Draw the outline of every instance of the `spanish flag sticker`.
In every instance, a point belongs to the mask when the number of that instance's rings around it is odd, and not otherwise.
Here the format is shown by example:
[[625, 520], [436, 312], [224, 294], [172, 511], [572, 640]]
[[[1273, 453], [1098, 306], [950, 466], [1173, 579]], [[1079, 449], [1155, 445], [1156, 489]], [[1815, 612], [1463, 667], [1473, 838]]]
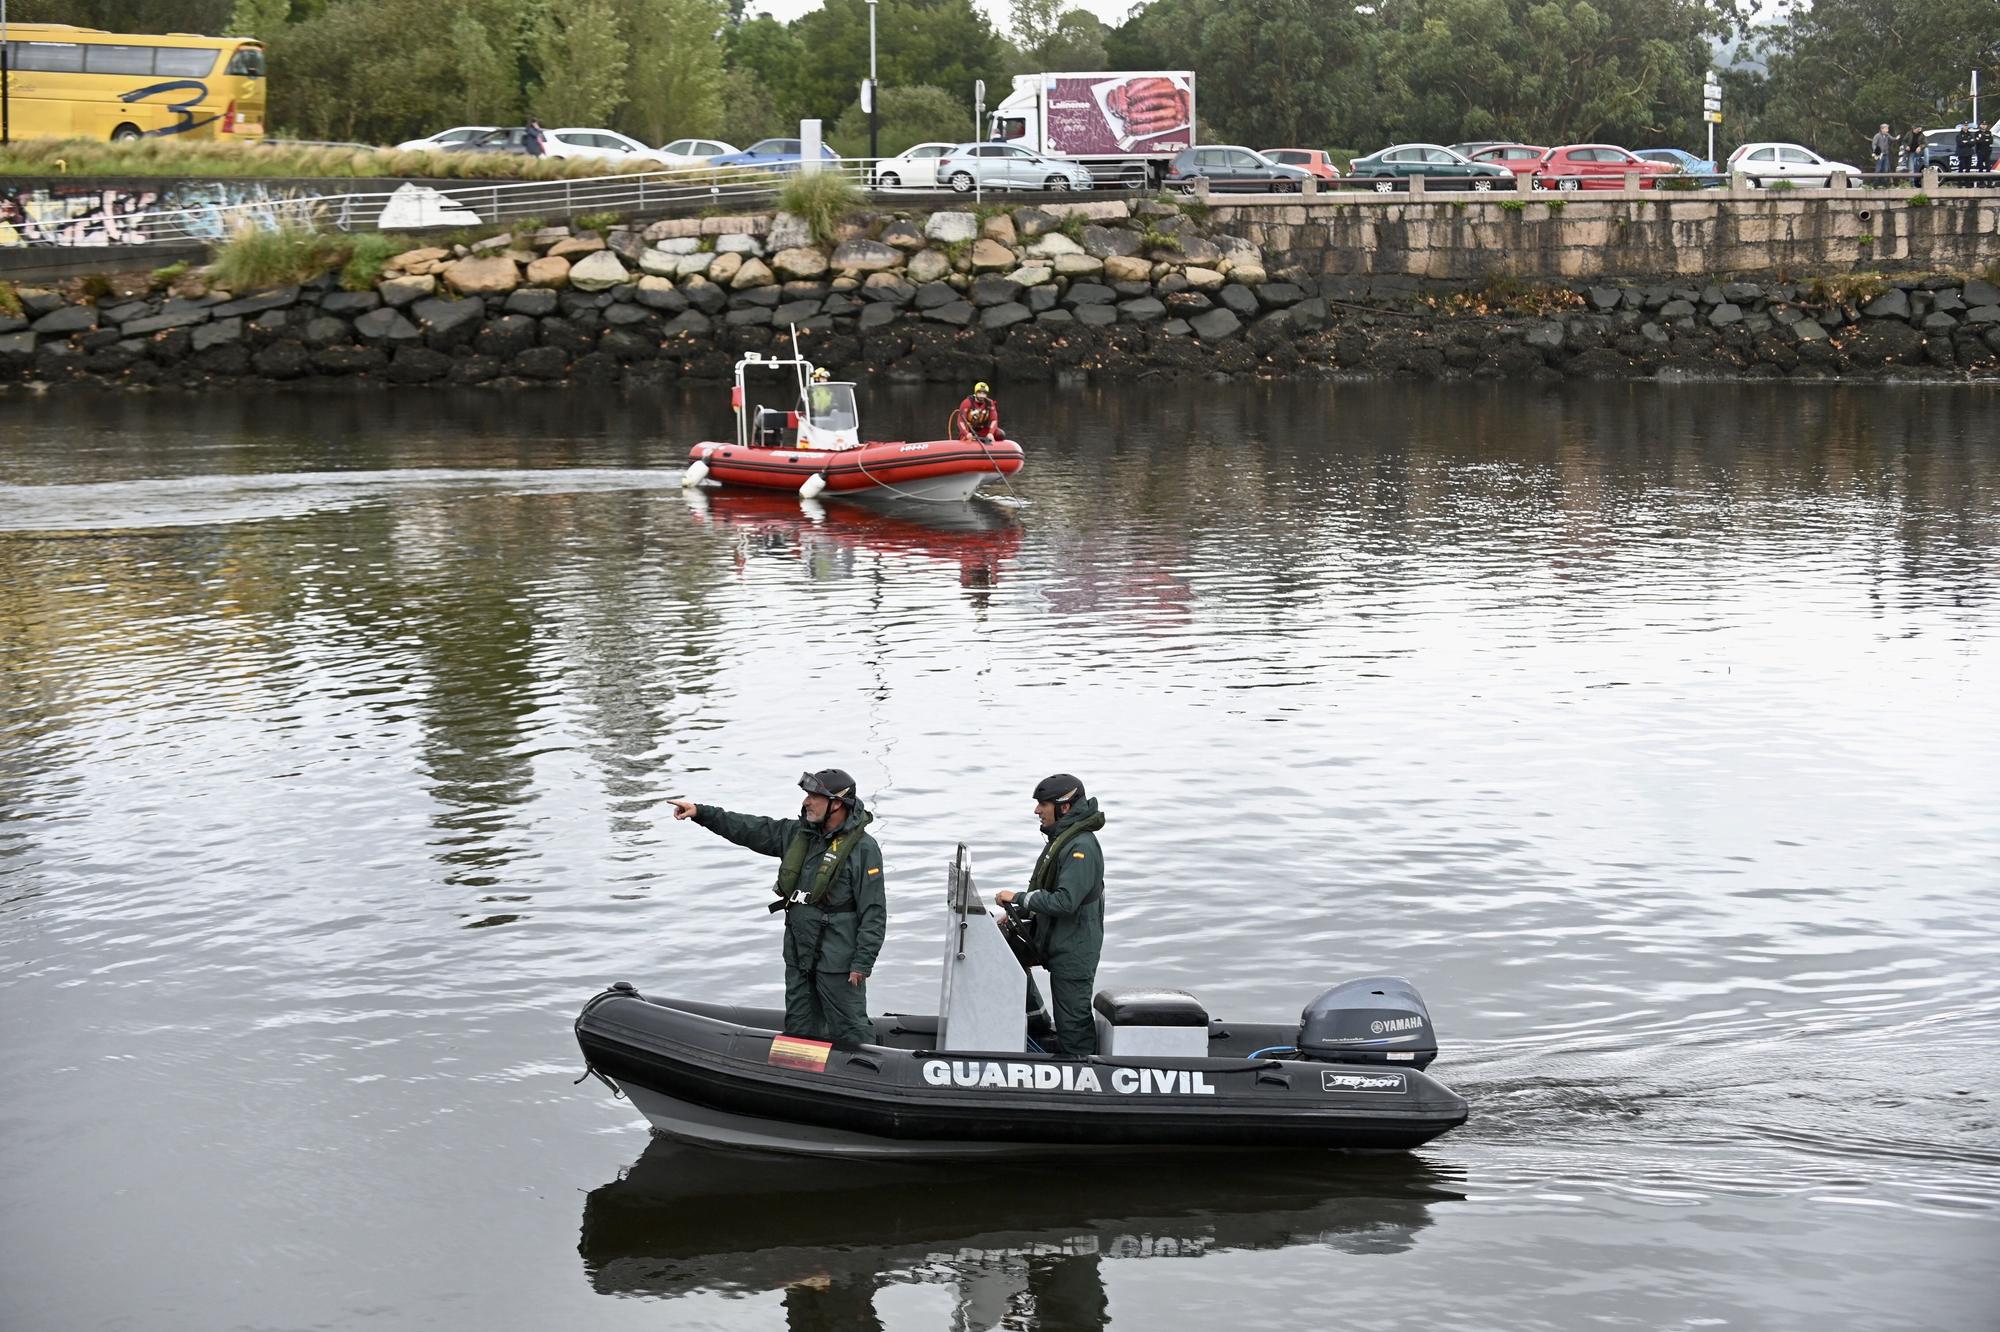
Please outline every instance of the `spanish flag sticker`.
[[1085, 853], [1079, 852], [1073, 852], [1072, 857], [1076, 859], [1085, 859]]
[[832, 1047], [831, 1043], [784, 1035], [780, 1035], [772, 1041], [767, 1061], [770, 1065], [807, 1071], [824, 1071]]
[[878, 867], [871, 868], [866, 872], [870, 876], [879, 876], [882, 870]]

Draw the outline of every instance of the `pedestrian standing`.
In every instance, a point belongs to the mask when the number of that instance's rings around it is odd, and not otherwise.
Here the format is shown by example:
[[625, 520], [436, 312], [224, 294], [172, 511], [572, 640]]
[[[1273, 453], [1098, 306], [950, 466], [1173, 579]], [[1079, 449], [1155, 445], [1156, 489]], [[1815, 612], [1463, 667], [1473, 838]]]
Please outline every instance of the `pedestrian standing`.
[[546, 151], [546, 141], [544, 132], [537, 118], [531, 116], [528, 119], [523, 138], [523, 143], [528, 155], [536, 157], [544, 156]]
[[1921, 125], [1913, 125], [1904, 139], [1905, 168], [1911, 175], [1913, 185], [1921, 185], [1921, 174], [1925, 166], [1924, 160], [1924, 132]]
[[1971, 121], [1961, 121], [1958, 126], [1951, 166], [1952, 172], [1962, 172], [1970, 169], [1973, 156], [1973, 146], [1975, 135], [1975, 128]]
[[1993, 165], [1993, 156], [1994, 134], [1992, 128], [1974, 123], [1973, 170], [1983, 173], [1991, 170]]
[[1875, 160], [1874, 170], [1877, 174], [1888, 175], [1893, 168], [1893, 158], [1896, 142], [1888, 123], [1882, 123], [1872, 141], [1871, 146]]
[[785, 1034], [852, 1045], [873, 1042], [876, 1034], [866, 1012], [866, 984], [885, 939], [887, 915], [881, 852], [867, 828], [873, 819], [856, 794], [854, 779], [842, 769], [805, 773], [798, 784], [806, 793], [797, 819], [774, 819], [732, 812], [680, 798], [670, 798], [676, 819], [689, 819], [732, 842], [781, 861], [774, 892], [779, 900], [769, 909], [784, 912]]

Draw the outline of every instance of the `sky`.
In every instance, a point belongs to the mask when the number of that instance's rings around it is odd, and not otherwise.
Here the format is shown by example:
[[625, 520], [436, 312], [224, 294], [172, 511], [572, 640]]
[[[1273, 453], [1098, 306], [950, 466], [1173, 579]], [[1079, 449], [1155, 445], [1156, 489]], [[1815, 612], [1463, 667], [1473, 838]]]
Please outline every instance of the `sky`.
[[[821, 7], [821, 0], [751, 0], [747, 12], [768, 14], [788, 23], [806, 12]], [[1123, 20], [1129, 11], [1137, 7], [1138, 0], [1072, 0], [1070, 7], [1091, 11], [1108, 24], [1115, 25]], [[974, 0], [978, 7], [985, 11], [997, 30], [1005, 33], [1009, 26], [1009, 6], [1006, 0]]]

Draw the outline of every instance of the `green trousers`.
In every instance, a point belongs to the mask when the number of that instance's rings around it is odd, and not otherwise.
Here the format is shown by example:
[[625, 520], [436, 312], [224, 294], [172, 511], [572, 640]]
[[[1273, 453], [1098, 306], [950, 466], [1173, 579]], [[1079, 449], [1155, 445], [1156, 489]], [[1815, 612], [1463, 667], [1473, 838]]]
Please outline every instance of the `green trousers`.
[[[1050, 980], [1054, 1006], [1052, 1017], [1064, 1056], [1079, 1057], [1098, 1053], [1092, 1006], [1094, 977], [1068, 978], [1051, 975]], [[1034, 977], [1031, 973], [1027, 978], [1027, 1010], [1031, 1013], [1043, 1008], [1042, 998]]]
[[808, 971], [790, 966], [786, 968], [786, 1002], [785, 1033], [814, 1039], [856, 1044], [873, 1042], [875, 1033], [866, 1011], [865, 982], [850, 985], [845, 972]]

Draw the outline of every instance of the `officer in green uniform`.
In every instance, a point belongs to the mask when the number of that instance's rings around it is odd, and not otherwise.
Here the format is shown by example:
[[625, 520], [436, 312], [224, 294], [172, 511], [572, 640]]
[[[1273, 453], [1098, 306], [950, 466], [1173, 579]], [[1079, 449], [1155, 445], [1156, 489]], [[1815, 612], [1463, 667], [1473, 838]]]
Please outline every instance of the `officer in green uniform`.
[[[1077, 777], [1056, 773], [1034, 788], [1035, 812], [1048, 843], [1037, 860], [1026, 892], [1001, 891], [995, 901], [1005, 909], [1016, 936], [1049, 973], [1054, 1007], [1054, 1025], [1063, 1055], [1077, 1058], [1097, 1052], [1092, 1002], [1095, 973], [1103, 944], [1103, 858], [1095, 833], [1106, 820]], [[1042, 1009], [1041, 997], [1031, 974], [1028, 981], [1028, 1009], [1032, 1013]]]
[[857, 1044], [873, 1041], [874, 1033], [867, 1015], [865, 985], [885, 938], [887, 915], [880, 848], [866, 830], [872, 819], [856, 795], [854, 779], [840, 769], [803, 774], [798, 784], [806, 793], [797, 819], [774, 819], [735, 813], [681, 799], [672, 800], [676, 819], [689, 819], [742, 847], [781, 859], [771, 910], [785, 912], [786, 1034]]

